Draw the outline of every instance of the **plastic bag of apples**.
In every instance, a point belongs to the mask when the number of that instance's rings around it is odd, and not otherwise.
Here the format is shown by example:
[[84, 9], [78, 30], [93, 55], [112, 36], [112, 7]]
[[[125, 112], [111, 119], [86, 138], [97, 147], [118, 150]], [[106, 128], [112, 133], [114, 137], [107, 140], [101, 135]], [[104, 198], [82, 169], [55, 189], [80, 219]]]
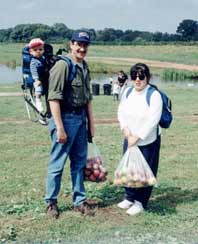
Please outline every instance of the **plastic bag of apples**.
[[147, 162], [141, 152], [137, 146], [133, 146], [133, 147], [128, 148], [118, 166], [115, 172], [114, 184], [120, 186], [124, 186], [128, 187], [137, 188], [151, 186], [155, 184], [156, 184], [156, 179]]
[[84, 169], [84, 172], [85, 180], [93, 182], [102, 182], [106, 180], [107, 173], [108, 173], [103, 164], [104, 163], [99, 150], [95, 143], [94, 142], [92, 143], [88, 143], [88, 152], [87, 163]]

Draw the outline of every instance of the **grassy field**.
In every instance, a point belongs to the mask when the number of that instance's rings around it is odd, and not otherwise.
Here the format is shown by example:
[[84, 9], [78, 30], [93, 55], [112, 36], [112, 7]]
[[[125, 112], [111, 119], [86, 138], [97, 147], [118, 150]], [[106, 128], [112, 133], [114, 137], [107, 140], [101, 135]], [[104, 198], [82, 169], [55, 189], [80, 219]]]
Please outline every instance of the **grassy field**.
[[[123, 197], [123, 189], [112, 185], [113, 174], [122, 154], [121, 146], [122, 140], [118, 124], [96, 124], [96, 133], [95, 140], [99, 147], [104, 158], [106, 167], [109, 172], [108, 180], [102, 184], [86, 183], [88, 198], [95, 200], [97, 204], [95, 217], [84, 217], [72, 211], [71, 183], [69, 173], [69, 161], [66, 165], [62, 181], [62, 187], [59, 199], [59, 204], [61, 211], [60, 219], [54, 221], [46, 217], [44, 211], [45, 207], [43, 199], [45, 192], [45, 180], [50, 147], [50, 141], [47, 128], [27, 120], [24, 103], [22, 97], [0, 97], [1, 108], [0, 113], [0, 153], [1, 157], [0, 170], [0, 183], [1, 187], [0, 202], [0, 243], [35, 243], [44, 244], [73, 243], [82, 244], [86, 243], [99, 244], [123, 243], [142, 244], [158, 243], [163, 244], [193, 244], [198, 243], [198, 234], [197, 230], [198, 220], [198, 189], [197, 185], [198, 155], [198, 122], [197, 99], [197, 89], [189, 88], [180, 88], [174, 85], [168, 85], [164, 84], [161, 88], [167, 92], [171, 98], [173, 103], [174, 121], [171, 128], [163, 131], [160, 166], [158, 177], [158, 186], [154, 188], [148, 211], [138, 216], [132, 217], [127, 216], [124, 211], [118, 209], [116, 205]], [[116, 118], [117, 102], [113, 102], [112, 96], [100, 96], [94, 97], [94, 105], [95, 119]], [[18, 87], [14, 86], [0, 86], [0, 92], [8, 92], [19, 91]]]
[[[136, 58], [140, 58], [150, 60], [164, 61], [171, 62], [186, 64], [198, 64], [198, 50], [197, 46], [169, 45], [154, 45], [152, 46], [90, 46], [89, 53], [88, 57], [105, 57]], [[15, 64], [19, 65], [21, 61], [21, 50], [24, 44], [6, 44], [0, 43], [0, 63], [10, 63], [10, 65]], [[58, 45], [53, 45], [55, 52], [59, 48], [65, 45], [60, 45], [56, 44]]]
[[[175, 68], [172, 64], [167, 67], [165, 63], [159, 64], [156, 65], [156, 62], [167, 62], [179, 64], [183, 64], [184, 66], [177, 67], [177, 69], [182, 70], [194, 70], [198, 62], [198, 50], [197, 46], [171, 45], [134, 46], [106, 46], [102, 45], [96, 46], [91, 45], [89, 51], [88, 56], [88, 60], [91, 72], [100, 73], [110, 73], [108, 74], [116, 73], [122, 69], [128, 73], [131, 66], [140, 59], [145, 60], [140, 62], [145, 62], [152, 67], [152, 71], [154, 75], [158, 75], [163, 76], [166, 69]], [[0, 43], [0, 64], [4, 64], [12, 68], [21, 65], [21, 51], [24, 44], [18, 43], [13, 44]], [[63, 48], [66, 44], [54, 44], [54, 54], [59, 48]], [[188, 78], [192, 75], [189, 71], [188, 73]], [[193, 67], [183, 67], [186, 65], [190, 65]], [[178, 76], [177, 72], [174, 70], [175, 76]]]

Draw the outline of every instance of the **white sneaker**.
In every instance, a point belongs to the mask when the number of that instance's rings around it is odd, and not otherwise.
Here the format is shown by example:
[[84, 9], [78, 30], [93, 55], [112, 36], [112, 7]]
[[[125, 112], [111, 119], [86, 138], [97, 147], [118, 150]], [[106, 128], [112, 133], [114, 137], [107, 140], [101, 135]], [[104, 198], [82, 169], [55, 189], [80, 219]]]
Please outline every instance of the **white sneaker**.
[[129, 201], [126, 199], [124, 200], [117, 205], [118, 207], [123, 209], [127, 209], [133, 205], [134, 203], [130, 201]]
[[125, 212], [128, 214], [132, 216], [133, 216], [140, 213], [144, 211], [144, 209], [141, 202], [135, 200], [134, 205], [133, 203], [132, 207], [131, 207]]
[[41, 99], [37, 98], [35, 102], [36, 107], [39, 112], [43, 112], [44, 110], [42, 104]]

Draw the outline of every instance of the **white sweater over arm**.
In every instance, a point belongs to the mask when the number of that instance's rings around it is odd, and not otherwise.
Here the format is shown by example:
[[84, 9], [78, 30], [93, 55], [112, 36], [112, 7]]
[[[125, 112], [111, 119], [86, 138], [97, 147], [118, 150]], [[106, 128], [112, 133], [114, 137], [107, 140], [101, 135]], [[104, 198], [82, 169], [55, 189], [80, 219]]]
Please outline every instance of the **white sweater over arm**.
[[126, 96], [128, 89], [124, 93], [118, 109], [118, 121], [119, 119], [121, 129], [128, 127], [133, 135], [137, 136], [141, 139], [138, 141], [138, 145], [146, 145], [151, 143], [156, 140], [157, 136], [157, 129], [159, 121], [161, 116], [162, 110], [162, 99], [160, 94], [156, 89], [152, 94], [150, 100], [150, 105], [147, 104], [146, 95], [148, 89], [150, 85], [147, 85], [142, 91], [138, 91], [134, 88], [127, 98]]

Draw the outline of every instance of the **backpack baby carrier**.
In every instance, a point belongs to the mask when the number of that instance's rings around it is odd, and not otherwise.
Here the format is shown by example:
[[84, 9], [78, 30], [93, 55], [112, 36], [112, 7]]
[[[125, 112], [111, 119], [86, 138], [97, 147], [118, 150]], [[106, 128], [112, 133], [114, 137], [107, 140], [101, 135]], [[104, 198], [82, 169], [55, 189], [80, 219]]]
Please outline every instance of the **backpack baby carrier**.
[[[45, 82], [42, 83], [43, 89], [43, 94], [45, 101], [45, 112], [39, 112], [36, 107], [35, 104], [35, 100], [34, 87], [33, 85], [34, 81], [32, 77], [30, 69], [30, 65], [32, 57], [30, 53], [29, 52], [29, 48], [30, 47], [26, 46], [22, 49], [22, 74], [23, 82], [21, 87], [23, 91], [26, 108], [28, 114], [28, 118], [32, 121], [36, 122], [38, 121], [42, 124], [47, 124], [47, 118], [50, 117], [50, 112], [49, 105], [47, 101], [48, 91], [49, 72], [51, 68], [55, 65], [56, 62], [60, 60], [64, 60], [67, 64], [69, 68], [69, 74], [68, 81], [71, 82], [75, 78], [76, 74], [76, 68], [72, 61], [68, 57], [60, 55], [54, 55], [53, 52], [53, 47], [49, 44], [44, 44], [44, 52], [43, 56], [45, 57]], [[59, 51], [60, 53], [60, 48]]]
[[[169, 128], [173, 119], [172, 108], [172, 103], [170, 98], [163, 92], [158, 89], [158, 87], [152, 84], [149, 84], [150, 86], [147, 91], [146, 97], [147, 103], [150, 107], [150, 102], [151, 96], [156, 89], [160, 94], [162, 99], [162, 114], [159, 122], [159, 126], [162, 128]], [[126, 98], [128, 98], [128, 97], [132, 91], [134, 87], [130, 87], [127, 92], [126, 94]]]

